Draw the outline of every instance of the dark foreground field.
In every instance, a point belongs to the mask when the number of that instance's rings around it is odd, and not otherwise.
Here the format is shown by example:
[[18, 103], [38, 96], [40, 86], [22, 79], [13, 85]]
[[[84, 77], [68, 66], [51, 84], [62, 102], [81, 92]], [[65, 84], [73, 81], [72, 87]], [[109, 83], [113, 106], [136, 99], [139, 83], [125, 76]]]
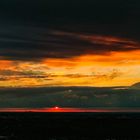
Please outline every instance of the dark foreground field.
[[25, 113], [0, 113], [0, 139], [4, 140], [8, 139], [14, 140], [18, 139], [19, 140], [28, 140], [28, 139], [32, 140], [36, 139], [41, 140], [96, 140], [100, 139], [111, 140], [119, 140], [119, 139], [123, 140], [132, 139], [132, 140], [136, 139], [140, 140], [140, 114], [138, 113], [38, 113], [29, 112]]

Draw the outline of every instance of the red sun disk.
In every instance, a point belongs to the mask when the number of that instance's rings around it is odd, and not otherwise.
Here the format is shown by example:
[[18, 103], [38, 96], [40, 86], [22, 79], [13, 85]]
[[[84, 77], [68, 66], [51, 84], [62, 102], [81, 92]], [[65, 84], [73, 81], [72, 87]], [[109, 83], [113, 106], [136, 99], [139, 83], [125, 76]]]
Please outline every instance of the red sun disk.
[[57, 107], [56, 105], [55, 109], [59, 109], [58, 105]]

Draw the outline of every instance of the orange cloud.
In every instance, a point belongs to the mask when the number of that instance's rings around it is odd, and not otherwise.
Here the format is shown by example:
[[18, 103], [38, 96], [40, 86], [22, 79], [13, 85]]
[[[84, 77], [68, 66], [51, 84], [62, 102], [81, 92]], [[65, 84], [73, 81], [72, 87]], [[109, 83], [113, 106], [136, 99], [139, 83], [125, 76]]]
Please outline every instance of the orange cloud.
[[8, 60], [0, 60], [0, 69], [7, 69], [11, 67], [12, 65], [12, 61]]
[[[60, 37], [58, 41], [63, 42], [62, 44], [56, 43], [58, 46], [55, 46], [50, 49], [46, 47], [47, 51], [41, 50], [39, 56], [44, 56], [32, 60], [24, 59], [24, 61], [20, 60], [10, 59], [12, 60], [0, 60], [0, 86], [50, 86], [57, 85], [66, 86], [70, 85], [79, 86], [117, 86], [130, 85], [136, 82], [140, 82], [140, 46], [139, 42], [133, 41], [131, 40], [108, 36], [101, 36], [85, 34], [72, 33], [62, 32], [58, 32], [56, 31], [51, 33], [52, 36]], [[75, 42], [70, 43], [71, 40], [74, 40]], [[33, 54], [30, 56], [33, 57]], [[65, 43], [65, 39], [67, 39]], [[21, 57], [25, 57], [24, 55]]]
[[92, 66], [96, 65], [105, 66], [110, 65], [108, 66], [117, 65], [123, 66], [126, 65], [136, 65], [140, 64], [140, 52], [138, 49], [137, 51], [121, 52], [113, 52], [107, 55], [99, 55], [93, 54], [95, 55], [87, 54], [76, 57], [64, 59], [55, 59], [57, 58], [50, 59], [46, 59], [41, 62], [44, 63], [49, 66], [60, 67], [68, 67], [83, 66], [87, 66], [92, 65]]

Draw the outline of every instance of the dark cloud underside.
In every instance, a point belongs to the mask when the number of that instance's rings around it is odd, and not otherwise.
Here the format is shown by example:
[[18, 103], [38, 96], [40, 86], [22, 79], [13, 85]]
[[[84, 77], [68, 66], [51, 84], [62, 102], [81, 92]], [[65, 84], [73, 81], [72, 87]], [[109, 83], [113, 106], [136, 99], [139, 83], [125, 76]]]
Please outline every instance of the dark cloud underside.
[[10, 27], [11, 31], [9, 31], [1, 33], [0, 44], [0, 56], [4, 58], [2, 59], [19, 60], [40, 60], [44, 58], [68, 58], [77, 56], [85, 54], [97, 54], [102, 55], [107, 54], [113, 51], [125, 51], [136, 50], [140, 49], [139, 44], [139, 42], [118, 38], [114, 38], [107, 36], [101, 36], [93, 34], [89, 34], [68, 32], [57, 31], [53, 30], [49, 30], [41, 28], [17, 27], [16, 28]]
[[[46, 58], [68, 58], [81, 55], [90, 53], [95, 54], [106, 54], [112, 51], [124, 51], [135, 50], [139, 49], [139, 42], [140, 30], [139, 26], [140, 20], [139, 18], [140, 14], [140, 3], [138, 0], [134, 1], [122, 1], [120, 0], [116, 1], [106, 0], [108, 1], [94, 0], [83, 1], [77, 0], [78, 1], [50, 0], [46, 1], [44, 0], [36, 1], [31, 0], [29, 1], [24, 0], [19, 1], [15, 0], [12, 1], [9, 0], [0, 2], [0, 21], [1, 19], [0, 28], [0, 56], [2, 59], [19, 60], [38, 60]], [[124, 38], [124, 40], [113, 42], [109, 41], [110, 36], [121, 38]], [[95, 38], [98, 36], [103, 38], [108, 36], [108, 42]], [[55, 31], [60, 31], [56, 35]], [[129, 40], [125, 40], [126, 37]], [[132, 39], [135, 42], [131, 42]]]

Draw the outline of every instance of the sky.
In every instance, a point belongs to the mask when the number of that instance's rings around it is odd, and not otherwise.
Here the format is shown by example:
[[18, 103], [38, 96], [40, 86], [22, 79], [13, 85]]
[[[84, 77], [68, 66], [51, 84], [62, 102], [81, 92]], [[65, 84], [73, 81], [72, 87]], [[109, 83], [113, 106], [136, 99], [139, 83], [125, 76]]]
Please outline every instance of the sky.
[[35, 1], [31, 0], [29, 1], [7, 0], [0, 2], [0, 79], [0, 87], [27, 87], [50, 86], [94, 86], [98, 87], [115, 86], [129, 86], [140, 81], [140, 27], [139, 29], [140, 21], [140, 2], [137, 0], [133, 1], [111, 0], [85, 0], [43, 0]]

